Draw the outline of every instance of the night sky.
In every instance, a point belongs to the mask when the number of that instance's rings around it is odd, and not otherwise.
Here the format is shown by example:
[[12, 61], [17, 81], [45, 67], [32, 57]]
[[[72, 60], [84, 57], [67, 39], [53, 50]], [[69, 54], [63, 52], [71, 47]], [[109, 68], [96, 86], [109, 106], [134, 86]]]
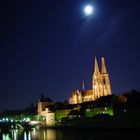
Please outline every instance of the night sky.
[[[112, 87], [112, 93], [118, 95], [132, 89], [140, 90], [140, 0], [91, 0], [93, 1], [85, 0], [16, 0], [4, 0], [0, 5], [0, 111], [7, 109], [21, 109], [29, 106], [32, 101], [35, 105], [42, 92], [46, 96], [48, 96], [55, 101], [63, 101], [68, 98], [73, 90], [78, 89], [82, 89], [82, 80], [85, 80], [85, 89], [91, 89], [92, 81], [92, 77], [94, 66], [94, 58], [96, 55], [100, 67], [101, 56], [104, 55]], [[83, 8], [88, 2], [92, 3], [95, 9], [93, 16], [85, 16], [83, 12]]]

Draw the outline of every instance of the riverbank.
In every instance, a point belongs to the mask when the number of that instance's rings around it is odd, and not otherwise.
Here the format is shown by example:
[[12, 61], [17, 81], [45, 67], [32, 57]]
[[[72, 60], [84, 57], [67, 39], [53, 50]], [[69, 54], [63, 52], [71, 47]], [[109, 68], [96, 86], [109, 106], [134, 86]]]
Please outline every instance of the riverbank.
[[130, 120], [113, 117], [105, 118], [98, 118], [92, 117], [90, 118], [82, 118], [68, 119], [62, 122], [60, 123], [62, 124], [57, 124], [54, 126], [42, 126], [42, 128], [47, 128], [59, 130], [81, 130], [88, 131], [86, 130], [101, 131], [118, 131], [122, 132], [126, 131], [131, 132], [129, 131], [138, 132], [136, 131], [140, 130], [140, 122], [137, 120]]

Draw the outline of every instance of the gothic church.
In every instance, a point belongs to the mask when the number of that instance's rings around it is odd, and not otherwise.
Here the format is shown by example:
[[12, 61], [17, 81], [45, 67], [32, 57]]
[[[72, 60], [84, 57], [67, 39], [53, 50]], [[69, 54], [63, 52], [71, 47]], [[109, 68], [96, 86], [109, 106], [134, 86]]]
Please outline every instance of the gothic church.
[[72, 93], [69, 99], [69, 104], [76, 104], [90, 101], [94, 101], [101, 97], [102, 96], [112, 95], [111, 94], [111, 87], [109, 78], [106, 67], [105, 62], [105, 60], [103, 56], [101, 59], [101, 71], [99, 71], [98, 63], [96, 57], [95, 58], [95, 62], [92, 84], [92, 89], [88, 90], [77, 90]]

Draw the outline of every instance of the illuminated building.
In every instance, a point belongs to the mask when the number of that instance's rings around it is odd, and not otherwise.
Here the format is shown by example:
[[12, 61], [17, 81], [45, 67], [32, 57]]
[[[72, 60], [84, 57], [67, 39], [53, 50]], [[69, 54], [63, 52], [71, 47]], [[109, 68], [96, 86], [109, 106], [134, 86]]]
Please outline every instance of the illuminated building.
[[101, 71], [100, 73], [97, 60], [95, 57], [95, 63], [93, 76], [92, 85], [92, 89], [88, 90], [77, 90], [72, 93], [69, 99], [69, 103], [72, 104], [76, 104], [90, 101], [94, 101], [100, 97], [103, 96], [111, 95], [111, 87], [109, 78], [106, 67], [104, 57], [102, 57], [101, 61], [102, 67], [101, 66]]
[[49, 98], [41, 98], [38, 103], [38, 115], [42, 116], [44, 118], [45, 122], [44, 126], [45, 125], [47, 126], [51, 126], [55, 125], [55, 114], [49, 110], [48, 106], [53, 105], [54, 105], [54, 102]]
[[46, 124], [47, 126], [51, 126], [55, 125], [55, 116], [54, 112], [52, 112], [48, 109], [50, 108], [46, 108], [45, 113], [46, 120]]
[[49, 98], [41, 98], [40, 100], [39, 98], [38, 107], [38, 115], [40, 115], [44, 114], [43, 111], [45, 111], [46, 107], [50, 105], [54, 105], [54, 102]]

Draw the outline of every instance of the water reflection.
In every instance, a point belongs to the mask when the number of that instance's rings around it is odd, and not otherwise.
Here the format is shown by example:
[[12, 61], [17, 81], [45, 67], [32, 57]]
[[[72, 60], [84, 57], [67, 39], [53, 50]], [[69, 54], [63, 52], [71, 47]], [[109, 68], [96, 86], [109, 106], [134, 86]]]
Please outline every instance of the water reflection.
[[[56, 131], [51, 129], [43, 129], [37, 130], [39, 129], [34, 129], [31, 131], [24, 131], [23, 134], [24, 140], [56, 140]], [[16, 140], [18, 139], [13, 139]]]
[[56, 131], [51, 129], [44, 129], [34, 132], [32, 132], [32, 137], [33, 139], [46, 140], [56, 140]]
[[56, 131], [54, 130], [48, 129], [47, 132], [47, 139], [54, 139], [55, 140], [56, 138]]
[[8, 134], [3, 134], [2, 136], [2, 140], [11, 140], [10, 135]]
[[2, 140], [18, 140], [18, 136], [19, 132], [16, 130], [12, 130], [14, 131], [10, 131], [2, 134]]
[[30, 131], [19, 131], [15, 130], [7, 132], [1, 133], [0, 134], [0, 140], [78, 140], [76, 139], [85, 140], [93, 140], [109, 139], [107, 140], [114, 138], [112, 139], [117, 139], [117, 140], [121, 138], [124, 139], [129, 139], [127, 138], [135, 139], [140, 134], [128, 133], [123, 133], [113, 132], [115, 133], [110, 132], [92, 131], [84, 131], [78, 130], [80, 131], [66, 130], [61, 131], [63, 130], [44, 129], [34, 129]]
[[38, 140], [38, 131], [39, 130], [33, 129], [31, 133], [31, 136], [33, 140]]
[[13, 139], [16, 140], [17, 140], [17, 132], [15, 130], [13, 133]]
[[24, 135], [24, 140], [31, 140], [31, 132], [30, 131], [26, 132], [25, 130]]

